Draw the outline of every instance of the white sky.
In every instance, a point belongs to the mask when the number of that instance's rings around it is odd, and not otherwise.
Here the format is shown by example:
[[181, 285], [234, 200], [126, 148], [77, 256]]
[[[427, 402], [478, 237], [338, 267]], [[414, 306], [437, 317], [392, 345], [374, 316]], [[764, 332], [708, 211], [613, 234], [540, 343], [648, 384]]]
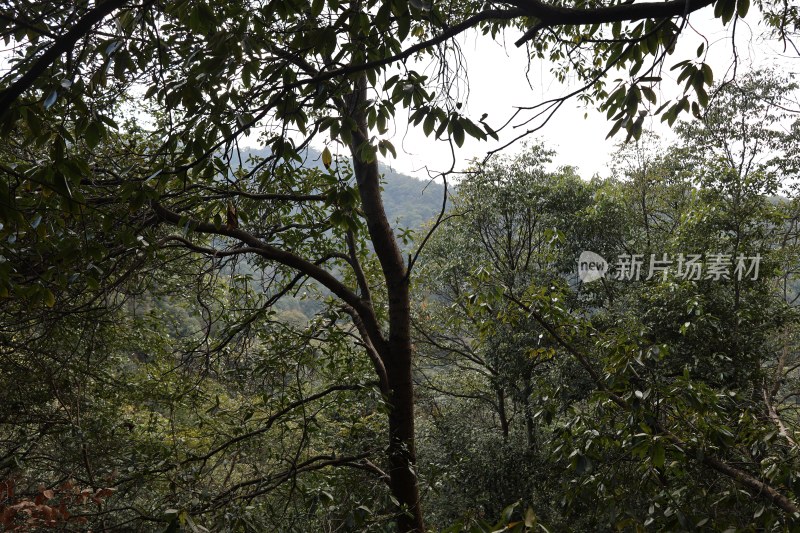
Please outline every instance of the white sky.
[[[469, 97], [466, 103], [467, 114], [475, 121], [484, 113], [488, 113], [487, 121], [493, 126], [504, 123], [512, 114], [515, 106], [529, 106], [568, 93], [571, 88], [559, 84], [550, 73], [550, 66], [540, 60], [531, 64], [530, 81], [526, 80], [527, 61], [525, 48], [518, 49], [512, 44], [520, 35], [507, 34], [505, 46], [485, 37], [472, 35], [462, 36], [460, 42], [468, 65]], [[609, 140], [605, 139], [611, 125], [604, 115], [592, 108], [584, 110], [574, 98], [562, 106], [547, 125], [536, 134], [549, 147], [557, 151], [556, 165], [569, 164], [579, 167], [582, 176], [587, 180], [595, 173], [606, 176], [611, 153], [615, 150], [615, 144], [624, 140], [624, 132]], [[708, 8], [691, 16], [690, 26], [681, 37], [676, 52], [667, 58], [659, 93], [659, 103], [679, 95], [679, 89], [673, 82], [680, 70], [670, 72], [669, 68], [680, 60], [696, 57], [697, 46], [707, 38], [708, 62], [713, 68], [716, 81], [729, 74], [733, 59], [729, 27], [725, 29]], [[398, 113], [396, 131], [387, 134], [398, 151], [398, 159], [386, 162], [398, 171], [422, 178], [428, 177], [424, 167], [440, 171], [449, 168], [452, 160], [449, 145], [425, 137], [420, 126], [407, 128], [404, 114]], [[746, 19], [738, 21], [736, 36], [739, 73], [764, 66], [776, 66], [786, 70], [798, 71], [798, 58], [781, 57], [779, 43], [763, 41], [761, 28], [755, 25], [760, 17], [754, 6]], [[463, 169], [472, 157], [482, 158], [486, 152], [507, 142], [528, 127], [501, 133], [501, 142], [468, 140], [456, 153], [456, 170]], [[671, 136], [670, 130], [657, 119], [647, 118], [644, 125], [668, 140]], [[514, 153], [522, 147], [518, 143], [506, 149], [505, 153]], [[610, 72], [612, 79], [618, 77], [621, 72]]]

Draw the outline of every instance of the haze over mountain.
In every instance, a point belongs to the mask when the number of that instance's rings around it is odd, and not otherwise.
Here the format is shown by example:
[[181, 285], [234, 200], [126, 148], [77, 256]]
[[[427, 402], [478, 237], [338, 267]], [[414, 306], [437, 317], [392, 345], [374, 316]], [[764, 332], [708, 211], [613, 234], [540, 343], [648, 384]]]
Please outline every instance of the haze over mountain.
[[[383, 174], [384, 205], [390, 222], [395, 227], [417, 230], [426, 222], [437, 215], [441, 209], [444, 187], [439, 183], [432, 181], [425, 181], [397, 172], [388, 166], [381, 163], [380, 167]], [[303, 167], [312, 168], [324, 169], [321, 159], [321, 152], [313, 148], [308, 148]], [[242, 151], [242, 158], [245, 162], [246, 167], [249, 156], [266, 157], [272, 153], [267, 149], [250, 149]]]

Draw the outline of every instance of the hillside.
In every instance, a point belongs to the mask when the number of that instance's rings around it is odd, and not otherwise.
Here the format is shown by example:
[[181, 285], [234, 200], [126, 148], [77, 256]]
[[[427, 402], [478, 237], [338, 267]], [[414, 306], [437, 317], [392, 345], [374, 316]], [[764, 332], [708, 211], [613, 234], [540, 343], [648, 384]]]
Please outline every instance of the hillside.
[[[384, 204], [390, 222], [396, 227], [416, 229], [440, 212], [442, 202], [443, 188], [441, 184], [428, 181], [424, 181], [396, 172], [388, 166], [380, 165], [383, 173]], [[313, 168], [324, 169], [321, 160], [321, 152], [309, 147], [303, 166], [307, 168]], [[266, 149], [255, 149], [242, 152], [242, 158], [245, 162], [245, 167], [250, 156], [265, 157], [271, 153]]]

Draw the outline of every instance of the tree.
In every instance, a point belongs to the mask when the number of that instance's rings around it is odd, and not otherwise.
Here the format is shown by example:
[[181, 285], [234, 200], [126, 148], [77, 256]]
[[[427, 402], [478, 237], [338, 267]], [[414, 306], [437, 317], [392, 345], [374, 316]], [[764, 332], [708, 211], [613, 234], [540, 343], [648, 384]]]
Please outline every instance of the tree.
[[[389, 405], [387, 475], [398, 506], [397, 521], [400, 531], [424, 530], [415, 470], [414, 411], [411, 363], [409, 280], [415, 262], [404, 259], [381, 202], [377, 155], [395, 152], [382, 135], [399, 105], [410, 110], [412, 122], [461, 146], [467, 134], [482, 139], [496, 134], [488, 124], [467, 118], [449, 95], [436, 95], [427, 78], [402, 63], [419, 52], [445, 58], [439, 45], [472, 28], [494, 36], [505, 29], [527, 30], [517, 44], [532, 42], [532, 54], [559, 59], [562, 71], [575, 70], [586, 86], [578, 93], [607, 109], [614, 120], [613, 132], [624, 127], [631, 137], [640, 135], [642, 102], [656, 103], [650, 84], [680, 35], [689, 13], [711, 6], [725, 23], [748, 12], [749, 0], [713, 0], [557, 7], [534, 1], [432, 5], [392, 1], [235, 2], [222, 5], [199, 1], [168, 3], [109, 0], [96, 3], [17, 3], [3, 10], [1, 32], [12, 53], [11, 67], [0, 83], [0, 131], [9, 144], [3, 160], [2, 235], [31, 235], [31, 229], [64, 227], [72, 220], [83, 226], [78, 239], [62, 238], [34, 245], [50, 247], [44, 268], [58, 258], [58, 272], [29, 274], [5, 266], [0, 272], [1, 292], [47, 305], [57, 302], [81, 258], [75, 259], [77, 243], [92, 251], [92, 264], [103, 271], [118, 258], [159, 257], [159, 249], [177, 244], [194, 253], [211, 257], [247, 256], [281, 282], [286, 293], [309, 277], [333, 294], [359, 331], [363, 347]], [[334, 165], [330, 149], [322, 153], [327, 172], [300, 171], [303, 149], [319, 133], [342, 145], [352, 159], [352, 177], [342, 164]], [[702, 59], [680, 62], [680, 79], [702, 107], [714, 75]], [[253, 130], [272, 154], [246, 169], [235, 156], [240, 138]], [[380, 277], [370, 279], [362, 266], [368, 251], [361, 237], [367, 238], [379, 265]], [[663, 109], [668, 121], [691, 107], [689, 93]], [[614, 68], [626, 69], [630, 80], [608, 88], [605, 75]], [[10, 257], [28, 250], [28, 239], [3, 244]], [[790, 21], [768, 17], [767, 22], [782, 31]], [[141, 129], [120, 126], [123, 117], [140, 122]], [[564, 101], [545, 102], [547, 113]], [[87, 284], [100, 279], [76, 272]]]
[[[782, 99], [792, 94], [793, 86], [764, 73], [755, 73], [736, 83], [719, 86], [702, 122], [681, 126], [682, 141], [661, 157], [650, 157], [650, 173], [632, 172], [627, 174], [630, 189], [628, 205], [645, 207], [641, 226], [629, 238], [638, 254], [667, 254], [674, 259], [688, 253], [720, 254], [732, 258], [760, 255], [762, 267], [758, 277], [732, 275], [728, 282], [689, 282], [668, 276], [660, 283], [615, 289], [615, 303], [607, 305], [610, 315], [620, 317], [632, 312], [640, 319], [624, 319], [626, 327], [667, 351], [636, 365], [634, 384], [646, 394], [657, 394], [652, 405], [677, 406], [683, 402], [674, 396], [678, 389], [666, 391], [661, 387], [683, 373], [690, 383], [701, 383], [702, 397], [708, 398], [714, 422], [699, 431], [707, 441], [730, 457], [757, 457], [765, 464], [795, 460], [791, 441], [773, 439], [779, 429], [765, 411], [763, 389], [766, 375], [772, 374], [777, 349], [796, 326], [794, 313], [775, 289], [775, 283], [785, 275], [773, 269], [778, 263], [775, 258], [785, 253], [784, 199], [774, 197], [780, 184], [793, 179], [786, 164], [793, 158], [794, 149], [779, 116], [784, 115]], [[730, 510], [728, 517], [709, 517], [710, 523], [737, 520], [746, 525], [763, 514], [758, 509]], [[787, 472], [771, 475], [772, 482], [785, 483]], [[729, 436], [714, 435], [714, 431], [728, 431]], [[767, 478], [756, 468], [754, 477]], [[689, 498], [694, 489], [687, 489], [683, 495]], [[682, 418], [688, 422], [694, 417], [684, 414]], [[759, 453], [747, 446], [760, 446]], [[723, 390], [730, 398], [722, 400]]]
[[[429, 242], [420, 275], [419, 291], [427, 298], [415, 322], [418, 345], [427, 359], [455, 360], [454, 364], [465, 371], [469, 369], [488, 378], [488, 390], [482, 393], [485, 402], [494, 406], [502, 435], [507, 439], [511, 420], [505, 405], [509, 401], [520, 408], [526, 426], [529, 446], [535, 448], [536, 431], [530, 401], [539, 367], [548, 363], [547, 346], [541, 344], [540, 330], [533, 323], [517, 329], [506, 328], [496, 319], [503, 309], [473, 306], [476, 294], [497, 292], [501, 287], [519, 296], [531, 286], [558, 283], [563, 273], [571, 271], [574, 250], [556, 244], [566, 238], [561, 232], [573, 232], [590, 197], [590, 191], [568, 167], [557, 175], [544, 171], [553, 153], [536, 144], [515, 160], [503, 158], [475, 168], [469, 176], [460, 182], [446, 221]], [[435, 386], [433, 381], [422, 381], [421, 386]], [[480, 342], [490, 329], [490, 339]], [[540, 347], [539, 351], [530, 348], [534, 344]]]
[[[439, 233], [431, 239], [422, 271], [429, 295], [420, 310], [420, 373], [431, 376], [419, 383], [430, 406], [422, 416], [423, 426], [439, 438], [425, 438], [423, 459], [453, 462], [454, 467], [433, 476], [445, 496], [466, 510], [489, 498], [478, 491], [499, 475], [512, 499], [532, 498], [535, 511], [555, 526], [576, 527], [581, 516], [592, 516], [594, 527], [731, 528], [759, 524], [767, 528], [794, 525], [796, 450], [796, 364], [792, 364], [798, 314], [786, 303], [796, 299], [793, 201], [775, 196], [778, 186], [791, 180], [794, 155], [793, 119], [784, 100], [794, 89], [766, 73], [755, 73], [717, 90], [702, 123], [681, 125], [682, 141], [663, 150], [655, 138], [623, 147], [617, 157], [617, 176], [603, 183], [548, 179], [530, 163], [547, 160], [535, 151], [515, 161], [480, 168], [463, 181]], [[492, 384], [525, 381], [519, 363], [534, 361], [548, 354], [532, 399], [544, 462], [485, 434], [487, 429], [507, 431]], [[644, 265], [638, 281], [612, 278], [585, 284], [576, 279], [574, 261], [584, 249], [610, 258], [641, 253]], [[729, 277], [688, 279], [673, 268], [665, 275], [648, 276], [649, 258], [697, 253], [731, 258]], [[740, 493], [731, 480], [753, 488], [761, 484], [780, 513]], [[739, 256], [761, 257], [759, 276], [733, 271]], [[513, 476], [515, 462], [538, 465], [533, 486]], [[470, 414], [456, 446], [450, 433], [464, 411]], [[535, 228], [551, 228], [554, 237], [541, 246]], [[485, 449], [483, 462], [460, 449]], [[565, 488], [555, 498], [544, 488], [555, 484]], [[460, 490], [456, 481], [467, 477], [473, 490]], [[514, 263], [520, 256], [546, 260]], [[745, 157], [729, 147], [744, 146]], [[512, 369], [499, 379], [504, 364]]]
[[559, 519], [558, 488], [561, 480], [549, 463], [550, 437], [546, 428], [555, 413], [547, 398], [560, 397], [566, 383], [572, 383], [575, 367], [556, 356], [557, 346], [536, 321], [519, 315], [515, 302], [501, 299], [504, 292], [522, 298], [533, 287], [563, 286], [573, 271], [578, 244], [585, 236], [584, 213], [591, 204], [598, 185], [584, 183], [569, 166], [553, 172], [548, 170], [552, 153], [537, 143], [516, 158], [498, 157], [486, 165], [476, 165], [458, 185], [445, 219], [427, 244], [414, 289], [425, 297], [415, 310], [414, 322], [421, 427], [421, 458], [427, 481], [437, 487], [429, 505], [432, 524], [443, 525], [467, 515], [468, 519], [498, 515], [511, 501], [521, 501], [549, 526], [567, 526]]

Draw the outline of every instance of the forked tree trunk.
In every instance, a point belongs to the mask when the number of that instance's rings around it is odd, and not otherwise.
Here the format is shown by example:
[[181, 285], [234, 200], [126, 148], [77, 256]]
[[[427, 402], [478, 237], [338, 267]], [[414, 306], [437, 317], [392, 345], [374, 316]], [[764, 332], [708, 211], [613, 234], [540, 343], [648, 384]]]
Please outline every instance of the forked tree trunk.
[[414, 427], [414, 392], [412, 378], [412, 355], [413, 349], [411, 340], [409, 283], [407, 267], [384, 209], [380, 189], [380, 175], [377, 160], [366, 161], [359, 155], [359, 148], [370, 139], [362, 107], [366, 99], [366, 77], [362, 76], [355, 84], [354, 92], [349, 99], [349, 114], [356, 122], [359, 128], [353, 134], [351, 149], [354, 172], [371, 241], [380, 263], [384, 279], [389, 309], [389, 325], [388, 338], [370, 339], [384, 365], [389, 388], [388, 399], [390, 405], [389, 424], [389, 474], [391, 491], [401, 506], [401, 511], [397, 519], [398, 530], [402, 533], [423, 533], [425, 529], [420, 502], [417, 478]]

